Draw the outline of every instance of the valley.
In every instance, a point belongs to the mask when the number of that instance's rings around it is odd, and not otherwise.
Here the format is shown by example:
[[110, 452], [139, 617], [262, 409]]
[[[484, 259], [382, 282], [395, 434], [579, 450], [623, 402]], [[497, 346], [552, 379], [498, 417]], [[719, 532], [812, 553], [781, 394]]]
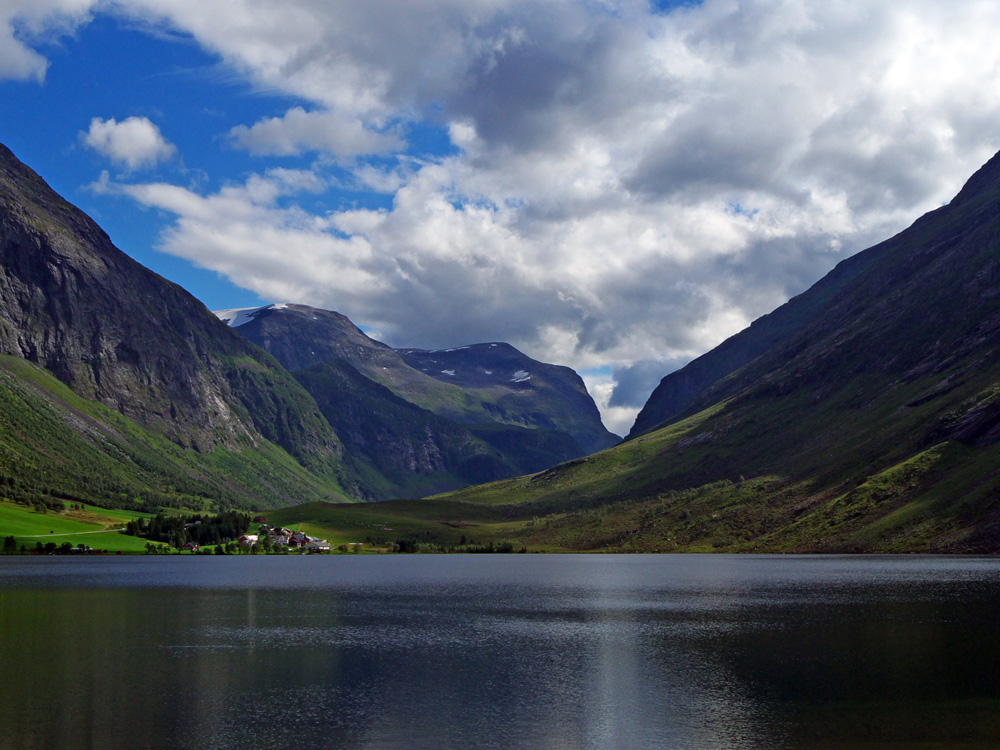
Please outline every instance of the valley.
[[[541, 551], [710, 552], [996, 552], [1000, 543], [1000, 155], [985, 165], [950, 203], [926, 215], [898, 235], [846, 260], [812, 287], [685, 367], [662, 378], [623, 444], [606, 430], [582, 381], [572, 370], [536, 361], [500, 341], [438, 350], [394, 349], [371, 338], [340, 313], [290, 303], [210, 314], [191, 297], [127, 260], [94, 225], [4, 152], [5, 265], [0, 287], [0, 399], [0, 487], [11, 498], [31, 503], [78, 501], [136, 512], [240, 509], [275, 512], [283, 525], [300, 524], [336, 542], [441, 552], [474, 545]], [[94, 303], [83, 282], [96, 266], [104, 273], [129, 274], [171, 303], [151, 305], [152, 291]], [[71, 325], [70, 303], [86, 307], [98, 334]], [[59, 273], [33, 268], [28, 245], [54, 257]], [[137, 304], [145, 317], [141, 342], [130, 328]]]

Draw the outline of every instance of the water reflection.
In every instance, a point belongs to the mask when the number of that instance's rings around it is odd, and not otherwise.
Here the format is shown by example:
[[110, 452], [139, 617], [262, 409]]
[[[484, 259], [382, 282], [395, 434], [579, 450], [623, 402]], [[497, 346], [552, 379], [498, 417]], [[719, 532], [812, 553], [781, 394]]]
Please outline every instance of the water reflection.
[[1000, 609], [1000, 565], [996, 560], [935, 558], [603, 557], [436, 557], [383, 558], [123, 559], [96, 561], [0, 560], [0, 747], [157, 747], [278, 748], [311, 746], [345, 748], [749, 748], [941, 746], [996, 747], [1000, 738], [1000, 642], [994, 632]]

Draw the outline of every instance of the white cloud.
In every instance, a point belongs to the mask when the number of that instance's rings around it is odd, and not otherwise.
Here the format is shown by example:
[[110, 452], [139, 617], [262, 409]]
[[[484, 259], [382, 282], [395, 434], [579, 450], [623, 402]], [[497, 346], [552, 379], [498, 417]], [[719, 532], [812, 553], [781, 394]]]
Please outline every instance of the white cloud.
[[146, 118], [133, 116], [119, 122], [112, 118], [105, 120], [96, 117], [92, 119], [88, 131], [80, 133], [81, 142], [116, 163], [133, 170], [155, 166], [158, 162], [168, 160], [176, 151], [176, 147], [164, 138], [156, 125]]
[[361, 120], [346, 117], [334, 112], [308, 112], [300, 107], [293, 107], [281, 117], [263, 119], [249, 127], [242, 125], [234, 127], [229, 134], [236, 145], [258, 155], [291, 155], [311, 151], [319, 151], [338, 156], [350, 157], [364, 154], [385, 153], [402, 148], [402, 140], [393, 134], [377, 132], [365, 126]]
[[49, 65], [49, 61], [32, 47], [40, 42], [49, 41], [62, 35], [71, 33], [80, 25], [88, 21], [91, 8], [96, 5], [96, 0], [4, 0], [0, 5], [0, 79], [28, 80], [43, 81]]
[[188, 259], [197, 266], [219, 271], [246, 288], [265, 290], [267, 296], [318, 305], [341, 292], [365, 297], [383, 294], [387, 285], [383, 272], [385, 261], [362, 237], [343, 238], [330, 231], [329, 222], [296, 208], [281, 208], [277, 199], [303, 191], [315, 191], [320, 183], [312, 175], [295, 170], [275, 169], [263, 175], [251, 175], [244, 184], [226, 186], [213, 196], [201, 196], [185, 188], [163, 183], [124, 185], [103, 180], [93, 186], [96, 191], [124, 193], [143, 204], [177, 215], [177, 222], [161, 240], [161, 250]]

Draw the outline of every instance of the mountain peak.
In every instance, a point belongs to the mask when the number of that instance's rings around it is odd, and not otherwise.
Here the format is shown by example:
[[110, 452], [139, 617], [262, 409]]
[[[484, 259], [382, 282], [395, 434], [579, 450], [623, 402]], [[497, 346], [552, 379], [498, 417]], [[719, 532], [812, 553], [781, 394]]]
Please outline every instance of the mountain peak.
[[1000, 190], [1000, 152], [998, 152], [970, 177], [960, 191], [950, 203], [951, 206], [957, 206], [967, 202], [980, 195]]

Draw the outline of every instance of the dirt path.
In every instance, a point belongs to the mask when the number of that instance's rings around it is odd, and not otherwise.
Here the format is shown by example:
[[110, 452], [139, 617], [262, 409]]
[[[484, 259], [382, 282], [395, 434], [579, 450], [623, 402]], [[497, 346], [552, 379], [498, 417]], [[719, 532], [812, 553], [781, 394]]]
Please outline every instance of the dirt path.
[[65, 533], [55, 534], [54, 533], [35, 535], [18, 535], [18, 538], [45, 538], [69, 536], [74, 536], [86, 534], [111, 533], [122, 530], [118, 528], [111, 528], [105, 527], [105, 529], [93, 531], [85, 531]]

